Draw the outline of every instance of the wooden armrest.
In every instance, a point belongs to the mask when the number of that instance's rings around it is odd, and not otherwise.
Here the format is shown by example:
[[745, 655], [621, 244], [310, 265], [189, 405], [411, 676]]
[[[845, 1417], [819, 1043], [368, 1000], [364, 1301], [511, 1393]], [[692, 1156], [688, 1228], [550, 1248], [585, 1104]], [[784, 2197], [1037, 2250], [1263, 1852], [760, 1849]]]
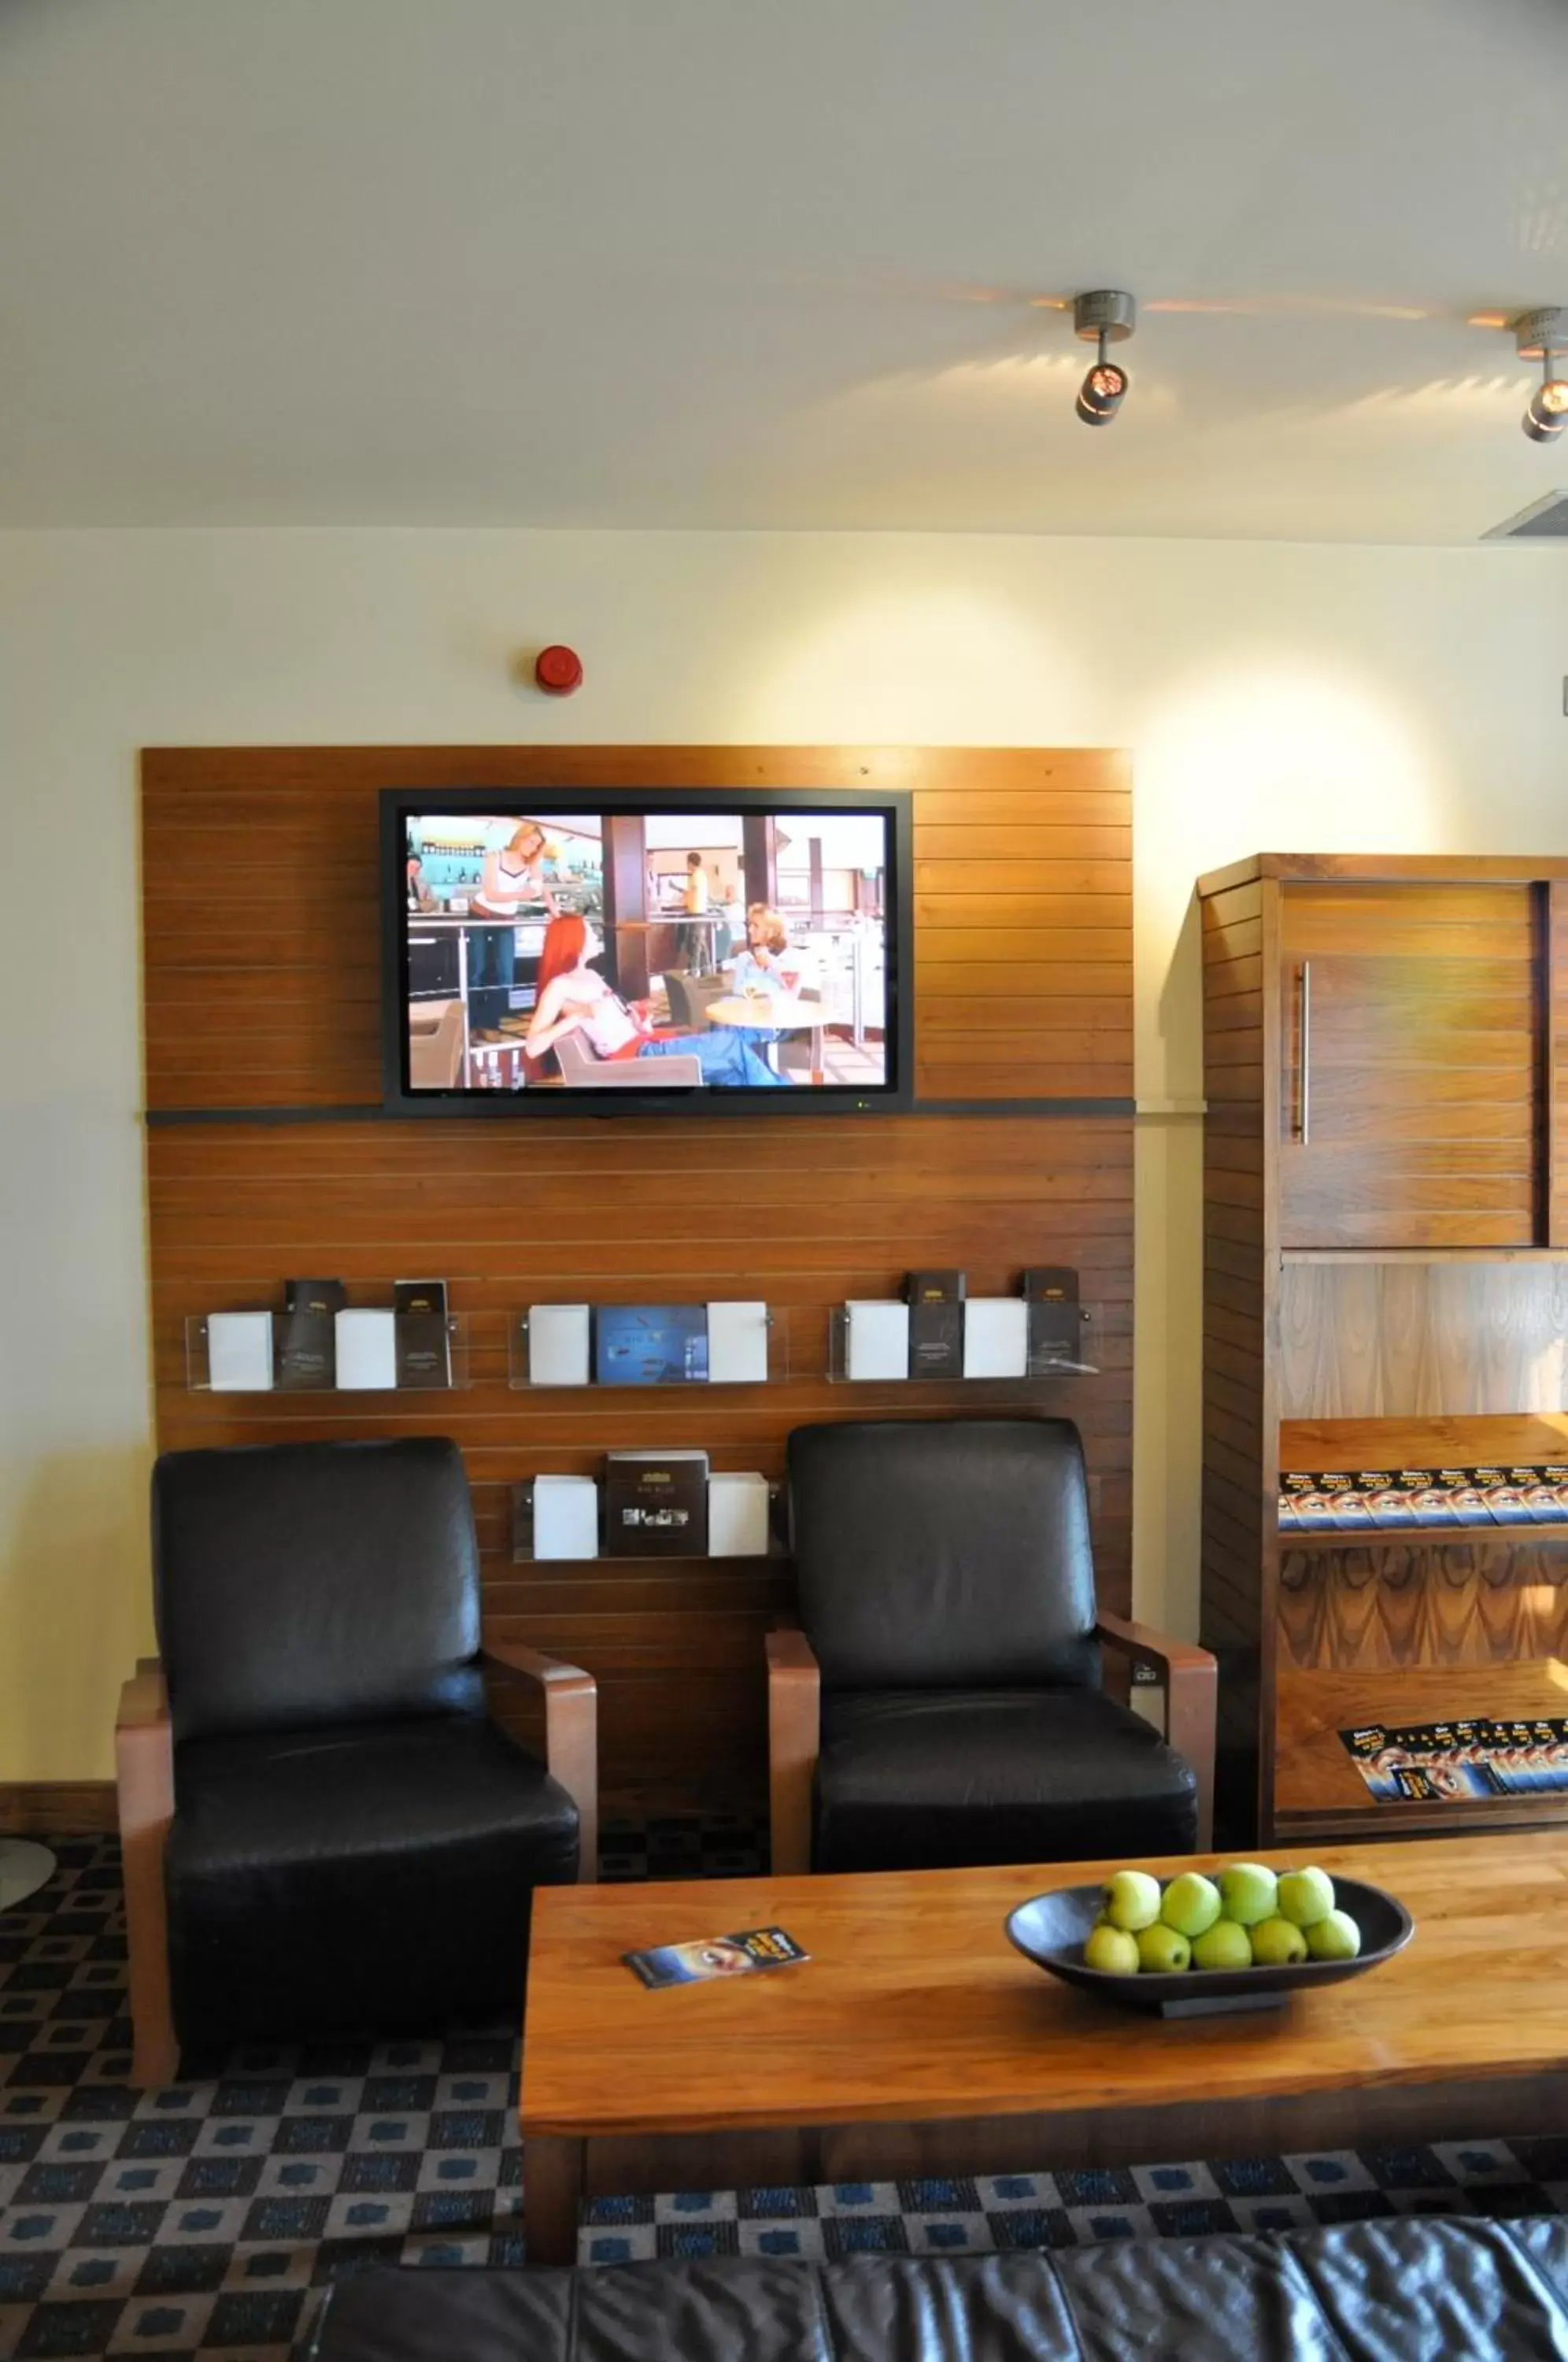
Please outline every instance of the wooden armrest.
[[1217, 1662], [1212, 1653], [1193, 1643], [1178, 1640], [1147, 1625], [1101, 1611], [1097, 1616], [1096, 1634], [1137, 1661], [1144, 1661], [1170, 1671], [1213, 1672]]
[[116, 1734], [170, 1721], [170, 1713], [166, 1685], [160, 1660], [154, 1659], [138, 1660], [137, 1672], [122, 1685], [116, 1716]]
[[1153, 1628], [1102, 1612], [1097, 1617], [1096, 1635], [1133, 1660], [1161, 1669], [1165, 1678], [1167, 1742], [1191, 1764], [1197, 1779], [1198, 1817], [1198, 1851], [1210, 1850], [1213, 1833], [1213, 1798], [1218, 1668], [1215, 1655], [1198, 1645], [1175, 1639]]
[[777, 1673], [804, 1675], [820, 1683], [820, 1667], [804, 1630], [794, 1627], [779, 1627], [768, 1631], [764, 1638], [769, 1677]]
[[764, 1636], [767, 1670], [771, 1869], [774, 1875], [806, 1873], [811, 1870], [812, 1784], [820, 1744], [820, 1668], [804, 1630], [791, 1627], [776, 1628]]
[[179, 2051], [171, 2017], [164, 1875], [164, 1849], [174, 1809], [172, 1729], [166, 1687], [158, 1660], [140, 1660], [136, 1675], [123, 1684], [116, 1724], [116, 1785], [127, 1919], [129, 2000], [134, 2033], [132, 2081], [144, 2089], [171, 2083], [178, 2071]]
[[598, 1865], [598, 1787], [597, 1685], [591, 1674], [576, 1665], [551, 1658], [520, 1641], [491, 1638], [481, 1647], [480, 1662], [491, 1670], [533, 1683], [543, 1693], [546, 1720], [546, 1755], [547, 1769], [574, 1799], [580, 1813], [580, 1882], [596, 1882]]

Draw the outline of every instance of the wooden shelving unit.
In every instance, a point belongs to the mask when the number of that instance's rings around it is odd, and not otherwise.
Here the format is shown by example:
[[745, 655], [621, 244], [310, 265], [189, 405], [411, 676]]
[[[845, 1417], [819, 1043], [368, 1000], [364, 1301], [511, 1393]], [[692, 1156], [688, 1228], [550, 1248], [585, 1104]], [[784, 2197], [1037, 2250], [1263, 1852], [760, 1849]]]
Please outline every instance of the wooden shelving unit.
[[1373, 1797], [1338, 1737], [1342, 1727], [1476, 1715], [1568, 1715], [1568, 1522], [1309, 1533], [1279, 1529], [1281, 1472], [1568, 1463], [1568, 861], [1262, 855], [1200, 880], [1206, 1027], [1203, 1639], [1221, 1656], [1220, 1805], [1226, 1843], [1445, 1832], [1550, 1823], [1568, 1814], [1568, 1800], [1385, 1804]]

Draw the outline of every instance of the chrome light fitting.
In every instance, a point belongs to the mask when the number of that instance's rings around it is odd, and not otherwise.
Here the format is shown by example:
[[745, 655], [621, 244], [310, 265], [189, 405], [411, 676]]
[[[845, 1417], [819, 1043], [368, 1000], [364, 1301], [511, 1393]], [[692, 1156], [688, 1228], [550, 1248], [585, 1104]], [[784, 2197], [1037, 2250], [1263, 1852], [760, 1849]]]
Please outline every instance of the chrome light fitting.
[[1103, 425], [1115, 417], [1131, 383], [1127, 370], [1108, 358], [1108, 346], [1130, 338], [1136, 326], [1136, 305], [1132, 295], [1121, 291], [1099, 290], [1078, 294], [1074, 304], [1075, 332], [1078, 338], [1098, 345], [1098, 359], [1085, 377], [1077, 398], [1077, 414], [1086, 425]]
[[1556, 438], [1568, 422], [1568, 379], [1555, 373], [1557, 364], [1568, 355], [1568, 307], [1542, 307], [1522, 314], [1511, 324], [1520, 359], [1541, 360], [1543, 381], [1532, 394], [1521, 419], [1522, 431], [1533, 441], [1548, 442]]

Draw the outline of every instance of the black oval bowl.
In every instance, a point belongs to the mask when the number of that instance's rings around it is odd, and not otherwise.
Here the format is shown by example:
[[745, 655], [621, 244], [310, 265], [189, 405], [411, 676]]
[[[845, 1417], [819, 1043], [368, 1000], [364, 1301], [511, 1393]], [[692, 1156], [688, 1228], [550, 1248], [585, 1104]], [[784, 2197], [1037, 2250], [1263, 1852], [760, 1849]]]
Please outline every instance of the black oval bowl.
[[1102, 1889], [1099, 1883], [1049, 1891], [1021, 1904], [1005, 1922], [1008, 1938], [1024, 1956], [1054, 1976], [1121, 2006], [1166, 2016], [1196, 2015], [1281, 2005], [1291, 1990], [1319, 1988], [1361, 1975], [1388, 1960], [1408, 1942], [1415, 1927], [1410, 1915], [1397, 1900], [1379, 1887], [1335, 1876], [1336, 1903], [1357, 1922], [1364, 1948], [1354, 1959], [1220, 1970], [1190, 1970], [1174, 1973], [1118, 1974], [1089, 1969], [1084, 1962], [1084, 1943], [1101, 1909]]

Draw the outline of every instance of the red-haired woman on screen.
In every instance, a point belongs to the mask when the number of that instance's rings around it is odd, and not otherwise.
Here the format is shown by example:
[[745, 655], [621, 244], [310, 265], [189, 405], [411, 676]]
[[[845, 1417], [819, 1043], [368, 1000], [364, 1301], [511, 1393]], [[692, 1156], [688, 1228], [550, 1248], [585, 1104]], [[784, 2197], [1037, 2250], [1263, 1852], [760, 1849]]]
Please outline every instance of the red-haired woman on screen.
[[540, 1058], [569, 1032], [579, 1032], [597, 1057], [611, 1062], [681, 1054], [698, 1056], [707, 1083], [732, 1087], [772, 1087], [781, 1081], [738, 1032], [716, 1029], [700, 1032], [654, 1032], [591, 966], [603, 947], [589, 921], [575, 912], [554, 918], [547, 927], [539, 968], [536, 1003], [525, 1041], [530, 1058]]

